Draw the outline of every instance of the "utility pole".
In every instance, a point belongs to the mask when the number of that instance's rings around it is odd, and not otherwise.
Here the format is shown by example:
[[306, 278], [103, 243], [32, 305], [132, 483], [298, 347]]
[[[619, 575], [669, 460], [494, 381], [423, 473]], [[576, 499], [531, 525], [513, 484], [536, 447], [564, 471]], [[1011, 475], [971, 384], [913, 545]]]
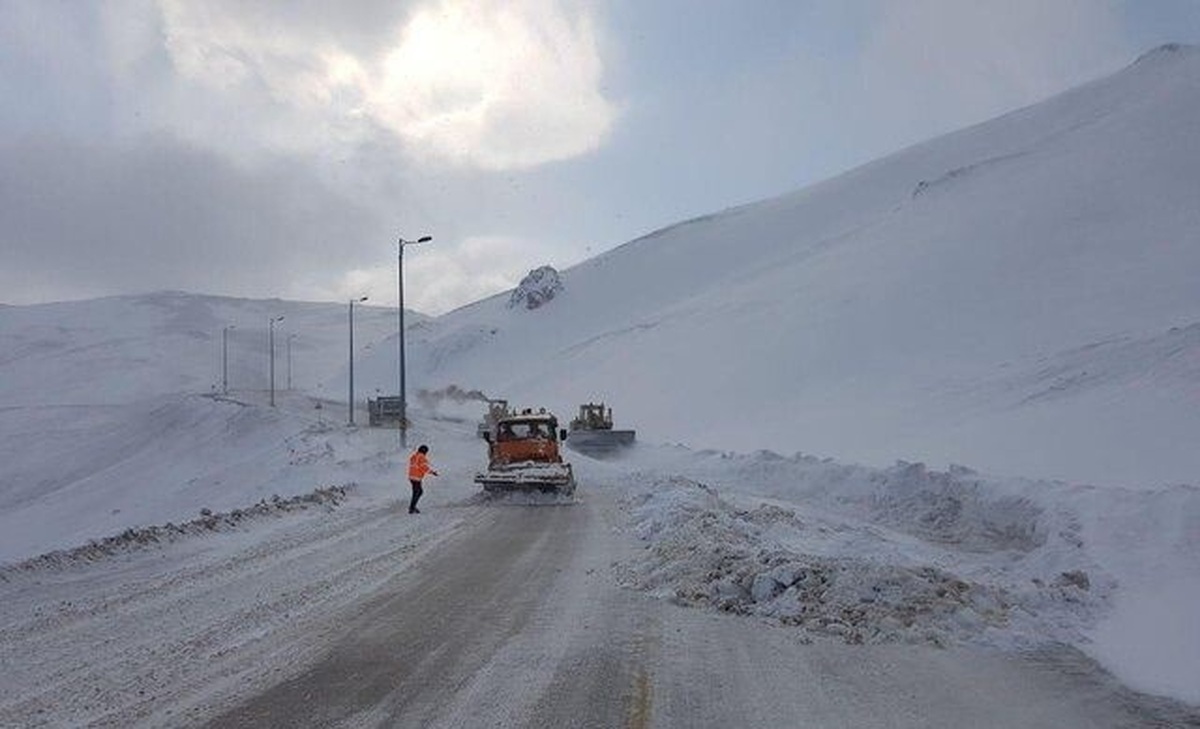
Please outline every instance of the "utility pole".
[[294, 333], [288, 335], [286, 340], [287, 350], [287, 389], [289, 392], [293, 389], [292, 382], [292, 349], [291, 344], [296, 335]]
[[404, 302], [403, 273], [403, 252], [405, 246], [428, 242], [432, 240], [432, 236], [427, 235], [411, 241], [400, 237], [398, 241], [398, 299], [399, 321], [399, 379], [401, 419], [400, 424], [400, 442], [402, 449], [407, 448], [407, 439], [406, 434], [408, 422], [407, 417], [405, 368]]
[[277, 322], [284, 320], [285, 316], [281, 316], [269, 318], [269, 370], [270, 390], [269, 403], [271, 407], [275, 407], [275, 361], [274, 338], [274, 327]]
[[349, 302], [349, 395], [348, 399], [349, 407], [349, 423], [352, 427], [355, 423], [354, 359], [354, 304], [364, 302], [369, 298], [366, 295], [356, 300], [352, 298]]
[[228, 383], [228, 335], [229, 331], [235, 328], [235, 325], [229, 325], [223, 328], [222, 337], [222, 390], [224, 395], [228, 395], [229, 388]]

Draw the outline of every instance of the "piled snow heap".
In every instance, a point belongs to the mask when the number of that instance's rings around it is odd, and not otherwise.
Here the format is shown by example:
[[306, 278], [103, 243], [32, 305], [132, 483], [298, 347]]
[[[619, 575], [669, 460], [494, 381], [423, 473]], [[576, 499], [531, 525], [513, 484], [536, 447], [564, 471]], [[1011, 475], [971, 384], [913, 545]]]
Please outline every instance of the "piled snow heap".
[[209, 508], [201, 509], [199, 518], [177, 524], [171, 522], [161, 525], [128, 528], [119, 534], [91, 541], [79, 547], [56, 550], [9, 565], [0, 566], [0, 582], [6, 582], [11, 574], [64, 566], [77, 562], [93, 562], [102, 558], [156, 544], [174, 541], [206, 533], [233, 530], [258, 519], [321, 507], [328, 511], [340, 505], [358, 485], [352, 484], [318, 488], [309, 493], [285, 498], [274, 494], [270, 500], [264, 499], [247, 508], [237, 508], [225, 513], [215, 513]]
[[725, 469], [707, 468], [707, 477], [752, 482], [757, 494], [743, 493], [744, 485], [722, 491], [687, 476], [636, 475], [637, 489], [626, 500], [637, 534], [647, 546], [640, 558], [624, 565], [626, 583], [688, 605], [707, 606], [731, 613], [766, 617], [851, 643], [919, 643], [944, 646], [962, 642], [1020, 649], [1055, 642], [1079, 645], [1107, 607], [1117, 581], [1084, 550], [1081, 526], [1073, 514], [1049, 501], [1037, 503], [1017, 491], [1028, 483], [1002, 485], [983, 480], [965, 468], [933, 473], [920, 464], [902, 463], [883, 471], [798, 457], [791, 459], [761, 454], [730, 459]]
[[509, 307], [514, 308], [523, 304], [527, 310], [536, 309], [553, 299], [557, 293], [564, 288], [556, 268], [546, 265], [533, 270], [525, 277], [511, 295], [509, 302]]

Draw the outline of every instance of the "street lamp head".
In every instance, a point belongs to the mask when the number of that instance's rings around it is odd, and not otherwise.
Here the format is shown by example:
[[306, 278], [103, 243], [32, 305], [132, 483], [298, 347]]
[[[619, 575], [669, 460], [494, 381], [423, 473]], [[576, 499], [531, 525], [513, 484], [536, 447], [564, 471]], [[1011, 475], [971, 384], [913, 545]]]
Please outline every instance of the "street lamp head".
[[360, 302], [363, 302], [368, 300], [369, 297], [367, 296], [363, 296], [357, 300]]
[[420, 238], [415, 242], [420, 243], [424, 243], [429, 242], [432, 240], [432, 236], [427, 235]]

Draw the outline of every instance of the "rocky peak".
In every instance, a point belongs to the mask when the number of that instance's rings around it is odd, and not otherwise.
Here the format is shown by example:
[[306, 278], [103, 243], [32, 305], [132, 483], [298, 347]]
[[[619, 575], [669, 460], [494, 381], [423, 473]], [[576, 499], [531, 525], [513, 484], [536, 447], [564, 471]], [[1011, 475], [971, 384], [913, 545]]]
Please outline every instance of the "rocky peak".
[[514, 308], [522, 305], [529, 310], [536, 309], [553, 299], [557, 293], [564, 288], [556, 268], [546, 265], [530, 271], [513, 292], [509, 301], [509, 307]]

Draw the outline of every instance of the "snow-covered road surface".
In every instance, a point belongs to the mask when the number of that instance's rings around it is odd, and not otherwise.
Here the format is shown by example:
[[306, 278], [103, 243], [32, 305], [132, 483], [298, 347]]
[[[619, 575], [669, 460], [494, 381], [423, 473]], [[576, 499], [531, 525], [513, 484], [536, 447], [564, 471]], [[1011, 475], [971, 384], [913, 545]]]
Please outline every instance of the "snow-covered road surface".
[[399, 530], [391, 527], [404, 515], [398, 503], [391, 508], [324, 510], [253, 524], [245, 530], [135, 551], [92, 563], [82, 562], [60, 568], [5, 571], [0, 586], [0, 649], [6, 676], [0, 684], [0, 725], [108, 726], [188, 724], [212, 713], [219, 702], [265, 687], [317, 657], [337, 635], [338, 616], [386, 583], [418, 553], [464, 523], [456, 518]]
[[760, 620], [689, 608], [620, 586], [622, 567], [640, 549], [614, 490], [596, 484], [571, 505], [531, 505], [478, 499], [432, 502], [419, 518], [404, 514], [400, 504], [359, 503], [251, 525], [253, 540], [234, 533], [184, 541], [65, 569], [8, 572], [0, 614], [0, 648], [6, 676], [0, 692], [0, 724], [18, 726], [494, 726], [1103, 727], [1200, 725], [1197, 713], [1125, 690], [1073, 650], [1025, 656], [966, 648], [942, 649], [908, 645], [852, 646]]
[[[502, 502], [472, 507], [471, 531], [431, 552], [420, 569], [389, 584], [381, 593], [346, 613], [339, 642], [313, 666], [214, 721], [212, 726], [333, 725], [362, 726], [430, 726], [523, 725], [530, 717], [543, 726], [568, 726], [587, 715], [603, 726], [619, 726], [637, 698], [629, 692], [643, 672], [637, 646], [628, 639], [641, 634], [634, 612], [624, 607], [626, 596], [607, 588], [613, 545], [593, 522], [596, 511], [587, 504], [507, 505]], [[420, 518], [439, 518], [428, 510]]]

